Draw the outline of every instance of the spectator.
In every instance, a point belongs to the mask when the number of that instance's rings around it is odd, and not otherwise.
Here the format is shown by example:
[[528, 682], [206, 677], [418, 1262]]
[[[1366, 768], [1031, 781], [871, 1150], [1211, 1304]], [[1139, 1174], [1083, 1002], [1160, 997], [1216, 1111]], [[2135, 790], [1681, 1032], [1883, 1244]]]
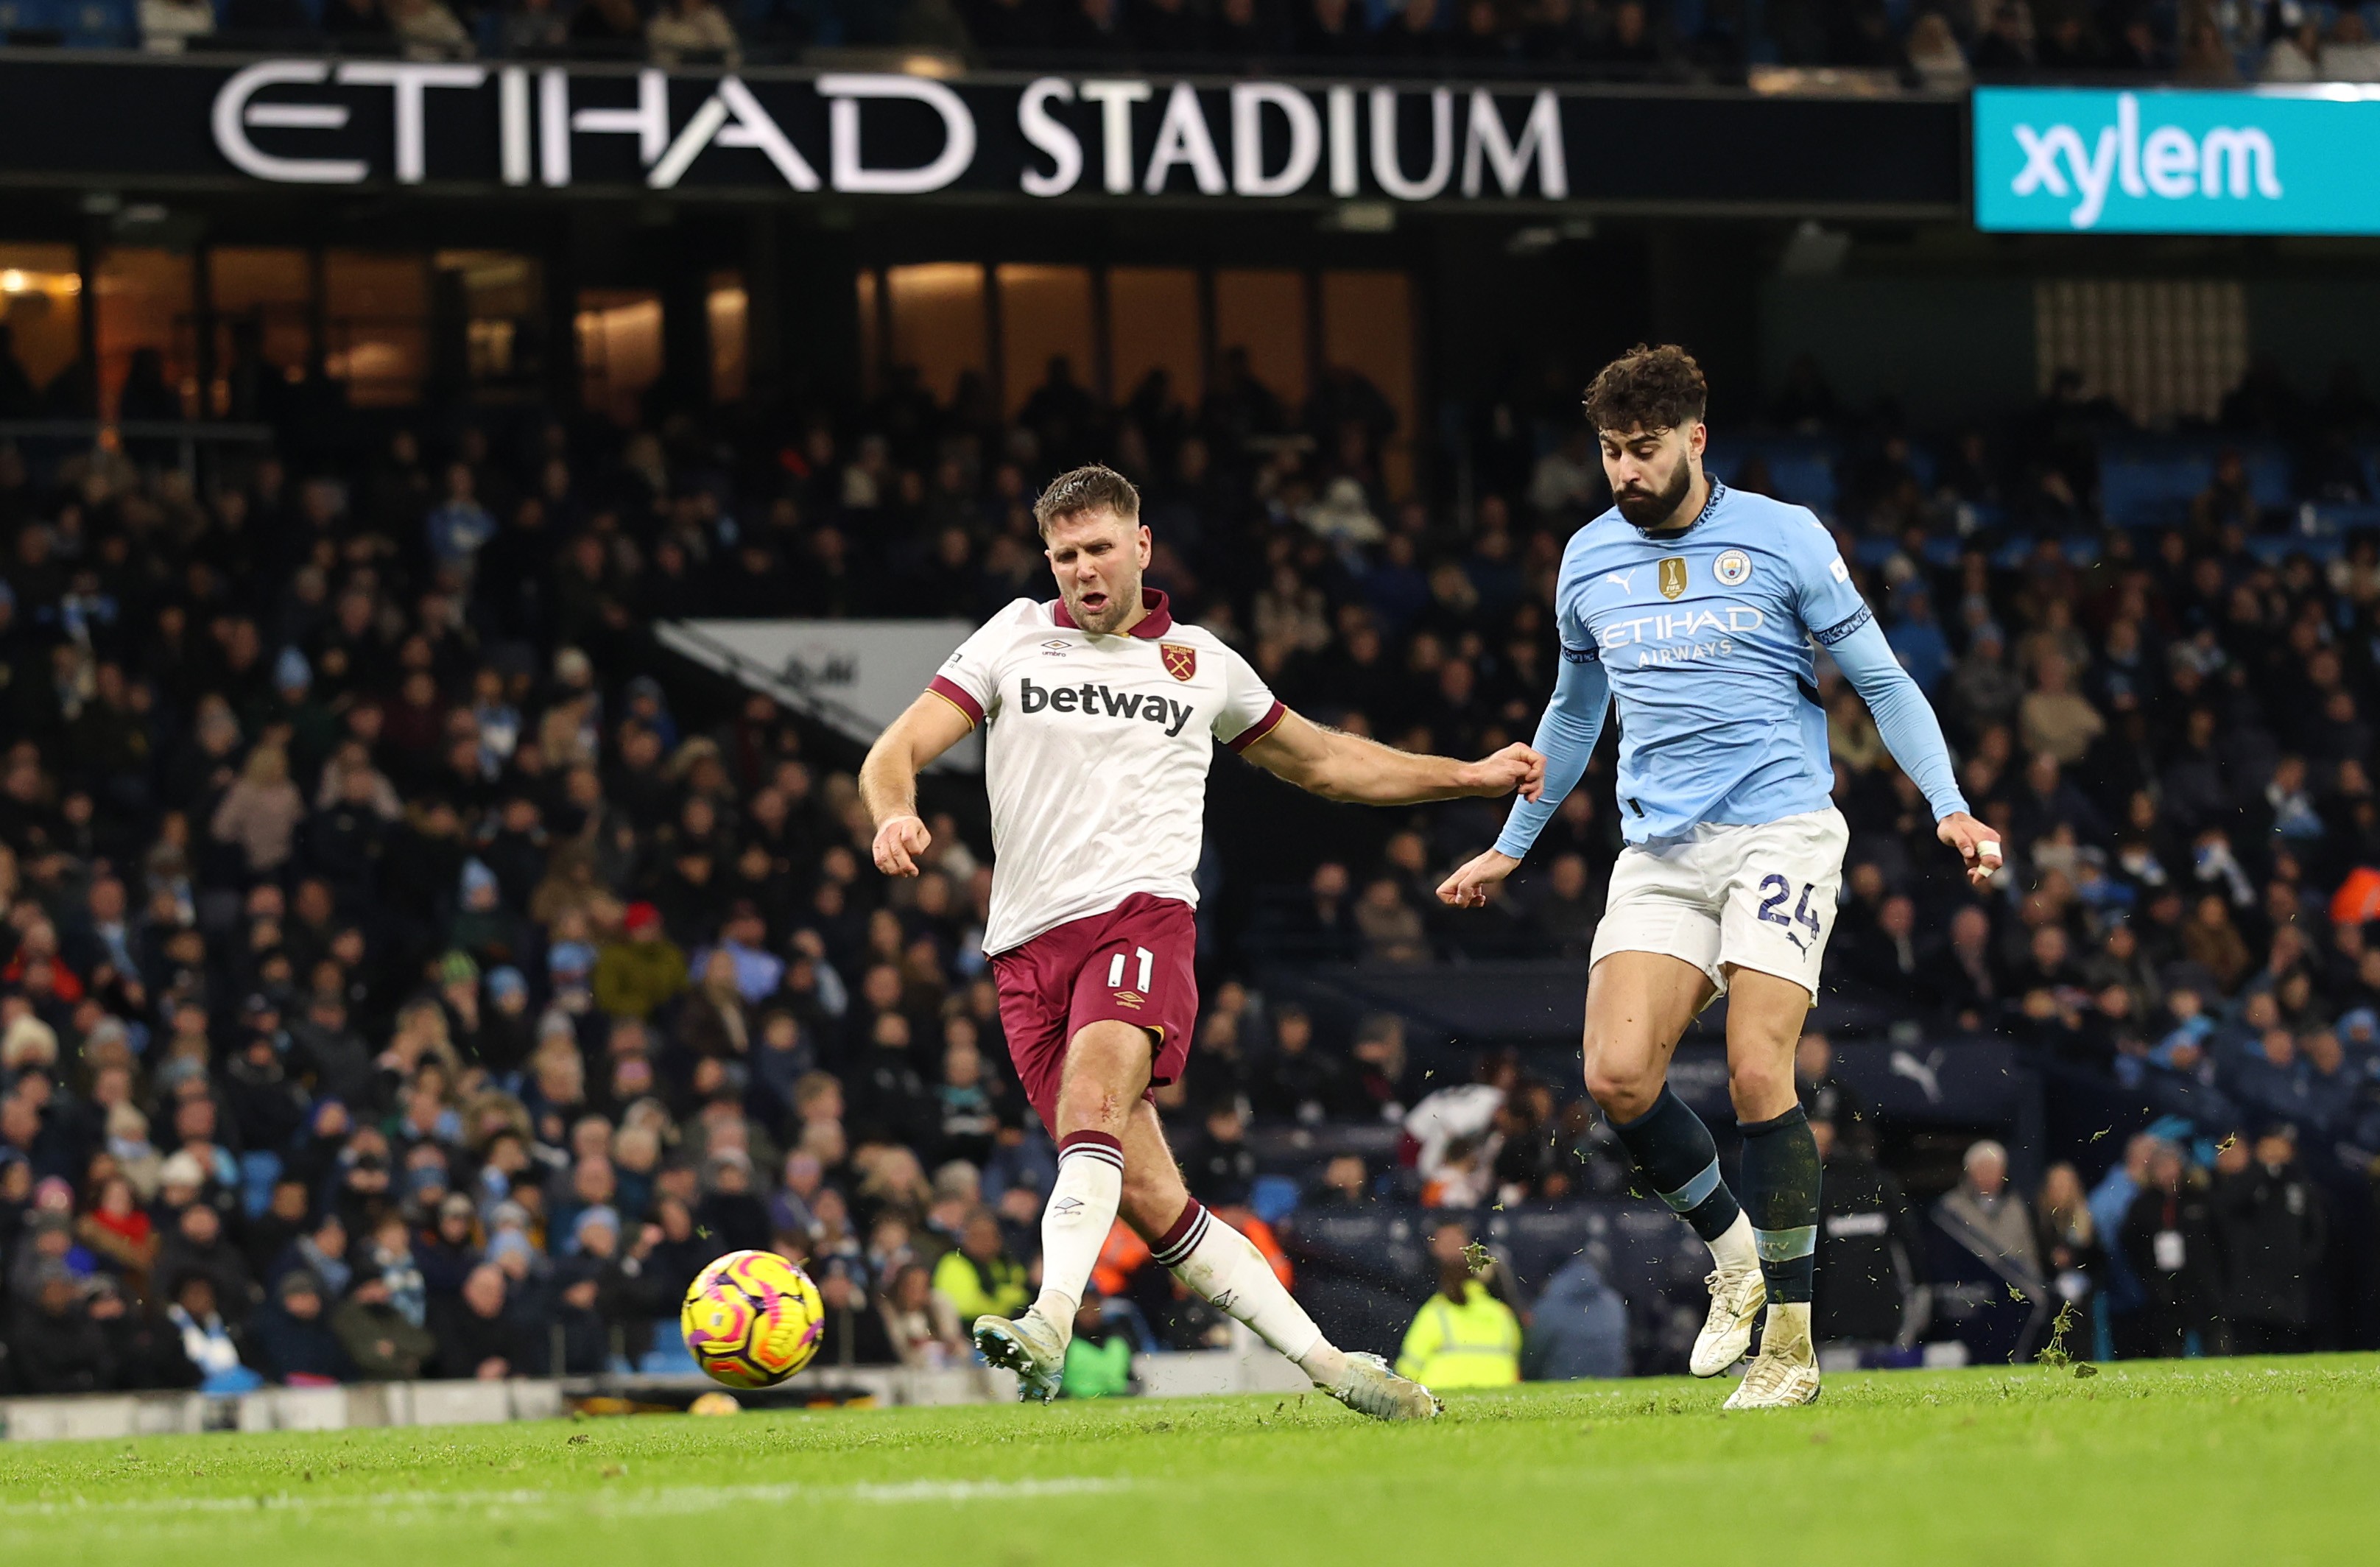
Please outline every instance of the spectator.
[[1490, 1387], [1520, 1381], [1523, 1330], [1512, 1309], [1475, 1281], [1466, 1227], [1451, 1221], [1434, 1226], [1427, 1247], [1438, 1287], [1410, 1324], [1396, 1363], [1399, 1373], [1435, 1389]]
[[1988, 1139], [1971, 1145], [1963, 1159], [1963, 1180], [1935, 1205], [1935, 1221], [1961, 1245], [2006, 1279], [2010, 1286], [2038, 1303], [2046, 1298], [2038, 1240], [2022, 1197], [2008, 1183], [2008, 1155], [2002, 1145]]
[[2299, 1353], [2312, 1346], [2315, 1293], [2328, 1237], [2323, 1196], [2300, 1172], [2293, 1136], [2283, 1126], [2258, 1136], [2252, 1148], [2236, 1136], [2219, 1155], [2211, 1197], [2213, 1228], [2224, 1266], [2222, 1309], [2230, 1352], [2244, 1354]]
[[[477, 53], [469, 35], [443, 0], [381, 0], [404, 58], [423, 61], [469, 59]], [[467, 502], [470, 499], [467, 490], [461, 498]], [[457, 564], [444, 559], [442, 564]]]
[[739, 43], [734, 28], [714, 0], [663, 0], [645, 30], [648, 46], [654, 64], [672, 67], [691, 57], [725, 65], [732, 69], [740, 63]]
[[886, 1339], [902, 1365], [920, 1369], [940, 1369], [963, 1363], [969, 1350], [958, 1315], [950, 1299], [933, 1288], [931, 1269], [913, 1261], [900, 1267], [882, 1294], [880, 1306]]
[[525, 1374], [529, 1362], [520, 1326], [506, 1313], [510, 1282], [503, 1267], [485, 1262], [469, 1273], [456, 1300], [435, 1331], [437, 1374], [447, 1378], [499, 1380]]
[[1629, 1375], [1628, 1316], [1625, 1300], [1605, 1282], [1594, 1263], [1584, 1255], [1572, 1259], [1550, 1278], [1534, 1304], [1522, 1357], [1522, 1375], [1527, 1380], [1570, 1380], [1621, 1378]]
[[212, 36], [216, 27], [215, 13], [208, 0], [141, 0], [138, 15], [142, 49], [154, 54], [178, 55], [184, 52], [189, 39]]
[[2067, 1318], [2066, 1342], [2084, 1354], [2097, 1342], [2098, 1296], [2105, 1275], [2107, 1254], [2098, 1224], [2075, 1168], [2062, 1161], [2047, 1171], [2034, 1206], [2041, 1257], [2052, 1290]]
[[409, 1320], [393, 1303], [390, 1284], [379, 1273], [359, 1275], [346, 1298], [332, 1315], [332, 1330], [362, 1381], [409, 1380], [418, 1379], [440, 1351], [440, 1342], [429, 1330]]
[[1907, 63], [1924, 87], [1936, 91], [1957, 91], [1965, 89], [1973, 79], [1965, 56], [1949, 23], [1938, 11], [1930, 10], [1921, 13], [1911, 26], [1907, 46]]
[[261, 1384], [261, 1378], [248, 1364], [243, 1340], [219, 1313], [213, 1283], [203, 1274], [193, 1273], [181, 1277], [165, 1313], [168, 1322], [179, 1334], [183, 1354], [200, 1375], [200, 1390], [215, 1395], [251, 1391]]
[[650, 902], [629, 904], [623, 921], [624, 939], [606, 943], [597, 956], [591, 990], [597, 1005], [613, 1017], [644, 1021], [687, 989], [688, 976], [684, 952], [665, 934], [659, 911]]
[[322, 1282], [302, 1269], [286, 1273], [277, 1283], [272, 1299], [258, 1312], [249, 1343], [253, 1366], [267, 1379], [289, 1386], [323, 1385], [351, 1379], [354, 1373], [336, 1335], [331, 1330], [324, 1306]]
[[1813, 1332], [1819, 1342], [1869, 1344], [1899, 1343], [1914, 1325], [1909, 1310], [1921, 1275], [1923, 1251], [1901, 1184], [1866, 1151], [1864, 1127], [1811, 1111], [1811, 1122], [1824, 1164]]
[[2193, 1340], [2204, 1345], [2215, 1324], [2220, 1282], [2214, 1217], [2203, 1178], [2186, 1165], [2179, 1149], [2160, 1142], [2148, 1154], [2146, 1180], [2126, 1213], [2119, 1236], [2130, 1269], [2145, 1294], [2144, 1321], [2138, 1342], [2144, 1354], [2168, 1359], [2183, 1355]]
[[1009, 1252], [997, 1218], [988, 1209], [978, 1208], [967, 1216], [959, 1233], [959, 1245], [943, 1256], [932, 1273], [932, 1290], [948, 1302], [960, 1321], [969, 1323], [981, 1315], [1010, 1317], [1024, 1308], [1029, 1297], [1025, 1267]]
[[2380, 82], [2380, 43], [2373, 41], [2362, 16], [2355, 10], [2341, 7], [2332, 24], [2330, 37], [2320, 49], [2320, 79], [2343, 82]]
[[80, 1282], [61, 1263], [48, 1261], [32, 1273], [30, 1290], [16, 1291], [16, 1306], [10, 1321], [9, 1342], [17, 1375], [28, 1393], [47, 1394], [100, 1391], [110, 1387], [112, 1370], [103, 1332], [89, 1315]]
[[306, 814], [301, 796], [290, 781], [286, 755], [279, 747], [260, 744], [249, 753], [237, 780], [225, 795], [212, 816], [210, 828], [213, 837], [239, 850], [249, 875], [262, 878], [277, 871], [291, 858], [295, 832]]

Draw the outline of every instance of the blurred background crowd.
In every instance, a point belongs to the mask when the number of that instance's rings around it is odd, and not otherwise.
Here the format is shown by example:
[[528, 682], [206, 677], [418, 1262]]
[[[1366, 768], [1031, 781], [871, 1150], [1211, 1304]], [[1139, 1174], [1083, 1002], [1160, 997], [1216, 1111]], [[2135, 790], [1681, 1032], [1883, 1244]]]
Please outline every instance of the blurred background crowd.
[[1529, 77], [1739, 82], [1779, 68], [1868, 73], [1874, 82], [1954, 91], [1978, 80], [2167, 79], [2196, 84], [2380, 80], [2379, 7], [2295, 0], [14, 0], [6, 31], [10, 45], [332, 53], [434, 61], [486, 57], [651, 61], [666, 66], [832, 63], [840, 51], [903, 49], [996, 68], [1065, 68], [1092, 63], [1210, 71], [1513, 74]]
[[[1360, 375], [1333, 370], [1295, 407], [1229, 359], [1196, 407], [1155, 377], [1108, 407], [1058, 363], [1013, 422], [974, 384], [943, 405], [902, 375], [868, 406], [747, 425], [285, 407], [276, 448], [196, 472], [143, 448], [0, 453], [0, 1381], [19, 1391], [585, 1372], [673, 1364], [669, 1320], [692, 1272], [723, 1250], [775, 1246], [810, 1265], [829, 1302], [828, 1363], [957, 1365], [964, 1320], [1027, 1300], [1050, 1146], [1014, 1088], [978, 941], [992, 861], [975, 780], [934, 784], [928, 873], [894, 885], [868, 869], [852, 742], [662, 651], [651, 626], [682, 614], [978, 617], [1048, 587], [1028, 504], [1049, 473], [1097, 456], [1143, 483], [1160, 585], [1311, 716], [1402, 746], [1474, 755], [1530, 734], [1552, 677], [1549, 596], [1563, 540], [1606, 502], [1572, 366], [1517, 386], [1463, 432], [1461, 492], [1392, 499], [1380, 465], [1395, 416]], [[2106, 525], [2103, 457], [2124, 423], [2070, 383], [1985, 427], [1917, 433], [1885, 407], [1850, 411], [1803, 366], [1767, 406], [1718, 411], [1797, 446], [1741, 442], [1717, 466], [1754, 491], [1820, 450], [1847, 558], [1949, 733], [1967, 795], [2010, 848], [1998, 884], [1971, 893], [1847, 685], [1820, 679], [1852, 844], [1817, 1026], [1943, 1052], [1997, 1042], [2130, 1114], [2029, 1158], [1988, 1141], [1911, 1171], [1817, 1034], [1801, 1064], [1831, 1160], [1820, 1312], [1843, 1343], [1914, 1343], [1926, 1278], [1993, 1279], [2065, 1319], [2078, 1353], [2191, 1353], [2371, 1342], [2372, 1160], [2380, 1144], [2380, 806], [2371, 772], [2380, 540], [2299, 538], [2300, 504], [2367, 503], [2376, 408], [2350, 376], [2301, 389], [2257, 370], [2225, 402], [2204, 488], [2150, 527]], [[1206, 1005], [1188, 1081], [1161, 1100], [1195, 1194], [1233, 1212], [1293, 1279], [1300, 1216], [1542, 1209], [1623, 1196], [1626, 1174], [1559, 1050], [1428, 1050], [1392, 1010], [1336, 1015], [1270, 983], [1280, 966], [1429, 975], [1490, 961], [1583, 964], [1616, 847], [1606, 749], [1495, 907], [1451, 917], [1427, 890], [1494, 833], [1500, 804], [1369, 813], [1313, 803], [1227, 759], [1218, 764], [1202, 923]], [[1461, 1224], [1429, 1240], [1410, 1358], [1475, 1333], [1556, 1376], [1628, 1367], [1615, 1278], [1475, 1267]], [[1119, 1230], [1084, 1344], [1196, 1347], [1224, 1330]]]

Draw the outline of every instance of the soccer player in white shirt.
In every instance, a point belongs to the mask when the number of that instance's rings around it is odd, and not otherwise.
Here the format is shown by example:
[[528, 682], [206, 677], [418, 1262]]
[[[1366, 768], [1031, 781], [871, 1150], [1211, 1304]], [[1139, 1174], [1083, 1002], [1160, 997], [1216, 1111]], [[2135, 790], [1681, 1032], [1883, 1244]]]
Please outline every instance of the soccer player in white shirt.
[[1029, 1099], [1059, 1147], [1058, 1172], [1042, 1216], [1043, 1286], [1023, 1318], [978, 1318], [973, 1336], [989, 1361], [1019, 1373], [1023, 1397], [1054, 1397], [1083, 1289], [1114, 1221], [1120, 1215], [1185, 1286], [1244, 1323], [1349, 1408], [1382, 1419], [1432, 1418], [1439, 1401], [1373, 1355], [1343, 1353], [1329, 1342], [1250, 1242], [1188, 1196], [1148, 1095], [1181, 1075], [1196, 1020], [1195, 909], [1206, 781], [1216, 739], [1291, 783], [1330, 798], [1381, 805], [1537, 792], [1543, 759], [1518, 744], [1475, 763], [1407, 753], [1315, 724], [1284, 709], [1241, 655], [1207, 631], [1174, 621], [1163, 594], [1142, 587], [1152, 542], [1133, 485], [1112, 470], [1092, 466], [1060, 476], [1035, 505], [1060, 598], [1013, 601], [960, 647], [925, 693], [877, 741], [860, 772], [860, 792], [876, 829], [873, 858], [886, 875], [914, 876], [931, 840], [916, 807], [917, 773], [980, 723], [988, 728], [986, 769], [997, 858], [984, 949], [990, 954], [1012, 1055]]

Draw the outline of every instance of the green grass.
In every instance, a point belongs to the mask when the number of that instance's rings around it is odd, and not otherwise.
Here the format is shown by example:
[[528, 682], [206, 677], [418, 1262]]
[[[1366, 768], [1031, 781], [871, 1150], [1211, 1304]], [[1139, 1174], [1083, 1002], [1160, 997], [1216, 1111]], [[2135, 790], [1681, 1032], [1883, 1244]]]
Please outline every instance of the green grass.
[[1028, 1563], [1546, 1562], [1729, 1561], [1864, 1563], [2331, 1563], [2380, 1558], [2380, 1359], [2329, 1357], [2110, 1367], [2089, 1379], [2040, 1368], [1830, 1377], [1822, 1403], [1801, 1411], [1722, 1416], [1726, 1381], [1556, 1385], [1454, 1398], [1434, 1427], [1376, 1427], [1314, 1397], [613, 1419], [475, 1427], [0, 1445], [0, 1562], [263, 1566], [287, 1561], [468, 1567], [487, 1562], [1022, 1566]]

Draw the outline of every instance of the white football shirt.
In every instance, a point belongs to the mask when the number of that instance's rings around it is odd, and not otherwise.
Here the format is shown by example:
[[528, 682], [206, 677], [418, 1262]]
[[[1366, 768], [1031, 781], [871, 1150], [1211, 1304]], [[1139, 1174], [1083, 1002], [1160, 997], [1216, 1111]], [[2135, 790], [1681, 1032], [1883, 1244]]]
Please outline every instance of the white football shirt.
[[1062, 602], [1018, 599], [997, 613], [953, 653], [928, 687], [987, 730], [986, 770], [995, 847], [992, 895], [983, 948], [996, 955], [1069, 921], [1105, 912], [1141, 892], [1196, 905], [1195, 874], [1202, 845], [1204, 796], [1215, 740], [1241, 751], [1272, 731], [1286, 711], [1245, 659], [1210, 633], [1172, 620], [1164, 593], [1144, 589], [1145, 616], [1125, 635], [1092, 635], [1075, 626]]

